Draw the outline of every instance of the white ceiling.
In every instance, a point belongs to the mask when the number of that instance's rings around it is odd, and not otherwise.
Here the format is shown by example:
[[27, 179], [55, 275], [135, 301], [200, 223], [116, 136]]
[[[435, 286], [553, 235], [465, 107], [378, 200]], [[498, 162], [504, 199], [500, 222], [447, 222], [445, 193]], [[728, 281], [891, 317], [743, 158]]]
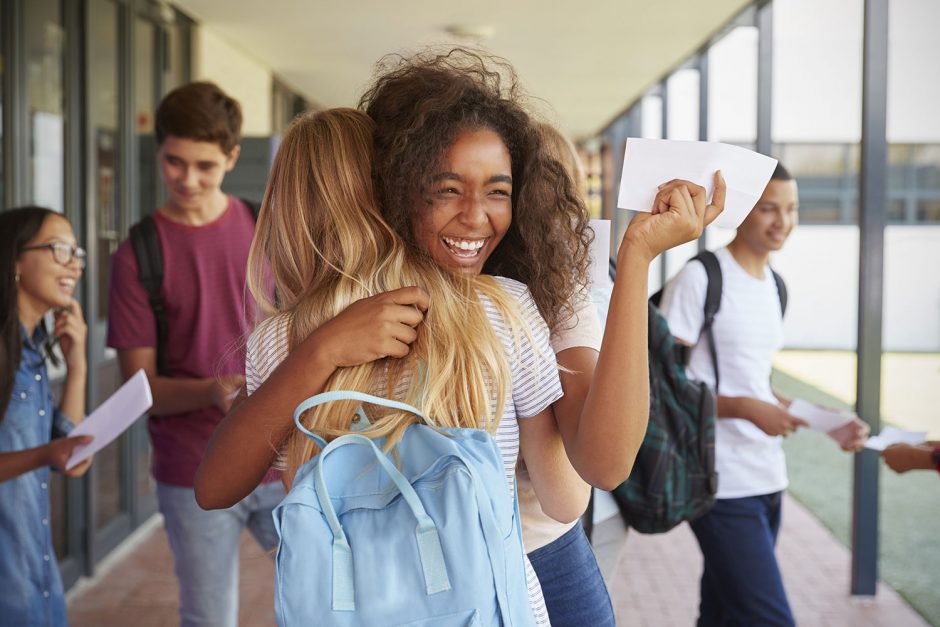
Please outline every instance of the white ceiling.
[[370, 79], [375, 63], [386, 53], [405, 52], [426, 45], [458, 41], [445, 33], [445, 27], [456, 24], [493, 26], [494, 36], [480, 44], [513, 62], [526, 92], [544, 101], [539, 106], [546, 116], [576, 138], [595, 134], [666, 72], [684, 60], [737, 15], [751, 0], [586, 0], [579, 2], [553, 2], [533, 0], [478, 0], [471, 2], [404, 0], [266, 0], [174, 0], [182, 10], [232, 44], [272, 69], [280, 78], [321, 106], [354, 106]]

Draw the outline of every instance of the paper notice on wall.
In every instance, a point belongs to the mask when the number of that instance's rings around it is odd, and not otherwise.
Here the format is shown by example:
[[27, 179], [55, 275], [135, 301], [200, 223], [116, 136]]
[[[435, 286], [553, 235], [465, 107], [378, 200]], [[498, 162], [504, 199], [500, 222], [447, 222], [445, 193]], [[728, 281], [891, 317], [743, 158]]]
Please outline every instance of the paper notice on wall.
[[647, 212], [651, 211], [659, 185], [674, 179], [688, 180], [705, 188], [707, 198], [711, 203], [714, 184], [714, 172], [720, 170], [727, 186], [725, 210], [713, 223], [719, 227], [736, 229], [753, 208], [765, 189], [776, 166], [777, 160], [738, 146], [713, 142], [628, 138], [626, 145], [618, 204], [619, 208]]
[[881, 451], [894, 444], [900, 444], [919, 445], [926, 441], [927, 431], [910, 431], [891, 426], [887, 426], [877, 435], [869, 438], [864, 447], [877, 451]]
[[607, 284], [609, 280], [610, 238], [610, 220], [592, 219], [590, 225], [594, 232], [594, 239], [590, 248], [591, 262], [589, 273], [589, 284], [596, 286], [602, 286]]
[[853, 412], [836, 410], [821, 407], [802, 399], [794, 399], [787, 412], [796, 417], [808, 421], [810, 430], [827, 433], [853, 420], [856, 416]]
[[94, 439], [89, 443], [75, 448], [66, 466], [67, 471], [106, 446], [117, 438], [151, 407], [153, 402], [151, 390], [144, 370], [140, 370], [96, 409], [68, 435], [70, 436], [91, 435]]

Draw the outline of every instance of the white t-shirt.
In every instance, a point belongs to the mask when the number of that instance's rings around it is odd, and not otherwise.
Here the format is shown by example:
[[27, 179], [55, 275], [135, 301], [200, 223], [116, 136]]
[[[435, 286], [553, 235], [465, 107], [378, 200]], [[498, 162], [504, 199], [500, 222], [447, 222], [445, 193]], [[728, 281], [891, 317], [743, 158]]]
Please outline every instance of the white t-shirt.
[[[723, 285], [720, 306], [712, 327], [717, 349], [720, 384], [719, 395], [733, 397], [749, 397], [776, 404], [770, 381], [773, 357], [784, 346], [783, 323], [778, 290], [769, 267], [765, 268], [762, 280], [751, 276], [739, 265], [726, 247], [715, 251], [722, 271]], [[718, 498], [727, 499], [762, 495], [784, 490], [788, 484], [782, 437], [768, 435], [750, 421], [742, 418], [718, 418], [716, 429], [716, 468], [718, 475]], [[706, 338], [699, 339], [703, 323], [707, 281], [706, 271], [700, 262], [687, 264], [666, 287], [660, 307], [675, 338], [694, 345], [687, 371], [690, 378], [704, 382], [714, 388], [715, 376]]]
[[[524, 463], [520, 460], [516, 474], [524, 544], [527, 554], [556, 540], [581, 521], [577, 520], [570, 523], [561, 523], [544, 513], [536, 495]], [[586, 347], [599, 352], [602, 339], [602, 330], [595, 304], [586, 292], [575, 303], [575, 309], [572, 316], [569, 320], [559, 323], [552, 330], [550, 339], [551, 347], [555, 354], [572, 347]]]
[[[494, 305], [485, 298], [481, 298], [488, 317], [505, 350], [512, 379], [507, 395], [495, 438], [502, 454], [504, 469], [510, 488], [510, 496], [515, 482], [515, 470], [519, 449], [519, 429], [517, 420], [537, 415], [563, 395], [556, 363], [549, 342], [548, 330], [527, 287], [522, 283], [503, 277], [495, 277], [507, 294], [518, 302], [520, 315], [529, 325], [531, 340], [523, 333], [519, 334], [517, 347], [504, 320]], [[264, 320], [252, 333], [247, 344], [246, 367], [246, 389], [250, 396], [287, 356], [289, 344], [289, 316], [284, 314]], [[526, 558], [526, 568], [530, 601], [537, 625], [550, 625], [544, 599], [534, 571]], [[283, 467], [283, 461], [280, 457], [276, 466]], [[495, 409], [495, 398], [491, 404]]]

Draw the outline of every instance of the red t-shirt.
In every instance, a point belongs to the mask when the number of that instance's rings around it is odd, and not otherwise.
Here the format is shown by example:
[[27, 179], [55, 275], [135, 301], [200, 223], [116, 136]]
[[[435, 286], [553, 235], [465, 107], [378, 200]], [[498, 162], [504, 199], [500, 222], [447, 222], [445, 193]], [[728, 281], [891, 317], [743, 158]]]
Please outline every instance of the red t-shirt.
[[[255, 225], [250, 209], [239, 200], [229, 196], [229, 205], [221, 216], [209, 225], [193, 226], [173, 222], [158, 213], [154, 215], [164, 261], [163, 297], [167, 308], [168, 336], [164, 349], [167, 375], [180, 378], [206, 378], [224, 375], [244, 374], [245, 355], [244, 346], [255, 319], [254, 301], [247, 293], [246, 282], [247, 259]], [[157, 481], [177, 486], [192, 487], [195, 474], [212, 432], [224, 415], [218, 408], [212, 406], [177, 415], [151, 416], [148, 424], [153, 450], [152, 472]], [[145, 290], [138, 279], [138, 268], [130, 240], [126, 240], [112, 257], [109, 299], [109, 319], [107, 345], [116, 349], [156, 347], [156, 322]], [[277, 474], [270, 474], [264, 480], [276, 480]]]

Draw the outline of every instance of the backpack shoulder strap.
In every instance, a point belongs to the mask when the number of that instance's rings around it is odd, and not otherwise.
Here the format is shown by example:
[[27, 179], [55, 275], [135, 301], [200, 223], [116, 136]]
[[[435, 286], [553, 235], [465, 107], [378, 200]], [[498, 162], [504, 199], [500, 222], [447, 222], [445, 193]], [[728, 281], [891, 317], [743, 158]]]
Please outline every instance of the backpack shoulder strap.
[[785, 315], [787, 309], [788, 299], [788, 294], [785, 282], [781, 275], [771, 268], [771, 271], [777, 288], [781, 309], [781, 314]]
[[719, 262], [714, 252], [705, 250], [701, 252], [691, 259], [701, 262], [706, 270], [707, 280], [706, 298], [704, 305], [704, 320], [701, 334], [708, 338], [709, 346], [709, 351], [715, 375], [715, 390], [717, 394], [719, 379], [719, 372], [716, 345], [712, 329], [715, 317], [720, 307], [721, 298], [723, 287], [723, 278]]
[[722, 272], [716, 255], [711, 251], [703, 251], [692, 258], [703, 264], [708, 278], [706, 296], [704, 307], [704, 324], [703, 329], [710, 328], [720, 307], [723, 284]]
[[257, 221], [259, 215], [260, 209], [260, 204], [247, 199], [243, 197], [239, 197], [239, 200], [248, 207], [255, 221]]
[[138, 278], [148, 295], [149, 303], [154, 314], [157, 328], [157, 371], [162, 374], [166, 371], [164, 347], [168, 334], [168, 324], [165, 305], [161, 292], [164, 270], [163, 258], [155, 221], [152, 215], [147, 215], [130, 229], [131, 244], [138, 266]]

